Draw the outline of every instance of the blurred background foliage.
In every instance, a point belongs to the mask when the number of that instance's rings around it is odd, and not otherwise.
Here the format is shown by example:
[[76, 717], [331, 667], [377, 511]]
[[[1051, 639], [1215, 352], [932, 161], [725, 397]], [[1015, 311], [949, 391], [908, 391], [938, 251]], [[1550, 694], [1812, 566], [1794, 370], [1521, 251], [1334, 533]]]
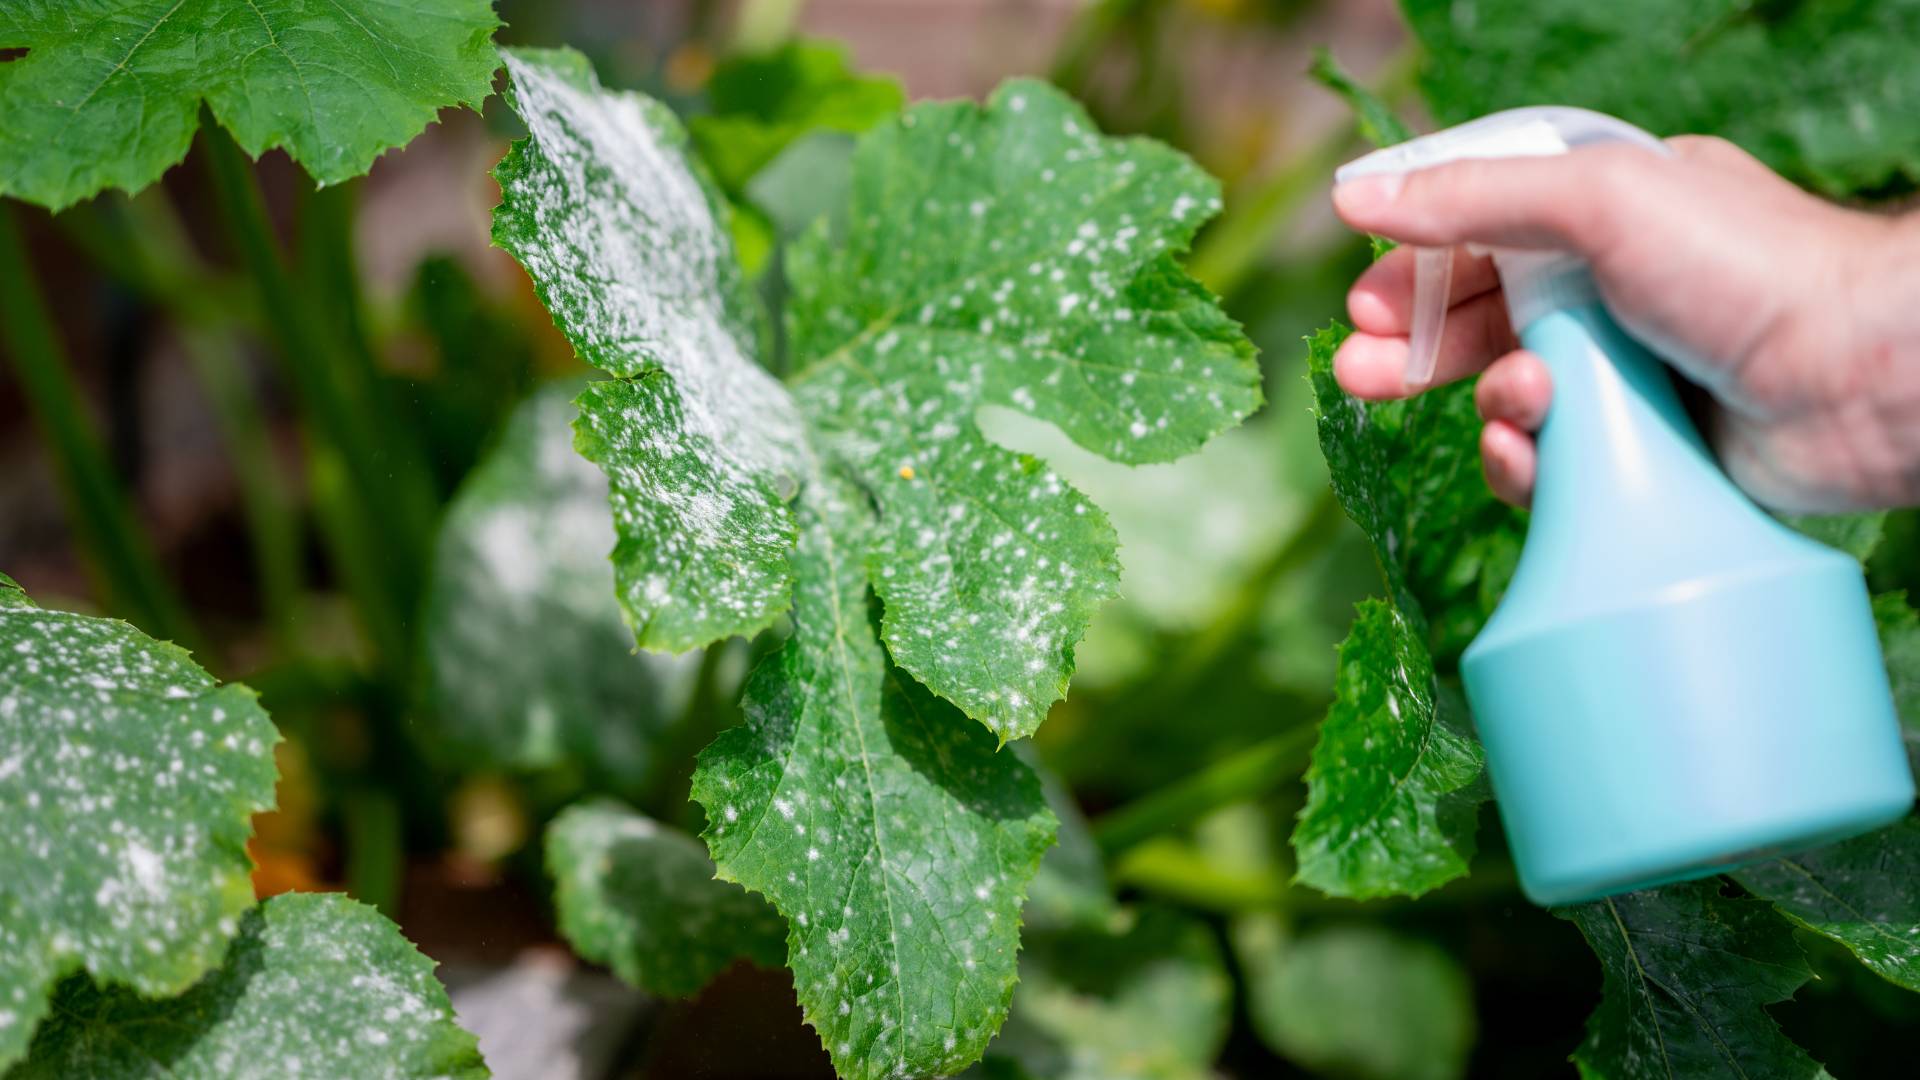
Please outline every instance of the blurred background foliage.
[[[1336, 226], [1323, 198], [1332, 166], [1364, 148], [1353, 114], [1307, 74], [1320, 45], [1417, 126], [1542, 99], [1611, 109], [1663, 132], [1719, 130], [1828, 195], [1903, 201], [1916, 175], [1913, 65], [1881, 87], [1854, 75], [1896, 71], [1915, 40], [1911, 4], [1550, 4], [1292, 0], [567, 0], [500, 0], [504, 42], [579, 46], [609, 85], [643, 89], [683, 111], [709, 168], [733, 202], [742, 261], [777, 304], [782, 243], [837, 200], [854, 136], [914, 98], [982, 94], [1007, 74], [1040, 73], [1081, 97], [1106, 128], [1179, 145], [1227, 183], [1228, 210], [1200, 239], [1190, 263], [1261, 347], [1269, 405], [1252, 421], [1179, 464], [1128, 469], [1079, 451], [1054, 429], [1001, 409], [980, 418], [995, 440], [1044, 457], [1110, 513], [1122, 540], [1123, 590], [1079, 649], [1075, 685], [1031, 747], [1063, 819], [1062, 843], [1035, 884], [1014, 1016], [978, 1073], [998, 1077], [1328, 1076], [1396, 1080], [1563, 1075], [1599, 988], [1599, 967], [1575, 930], [1520, 898], [1490, 811], [1473, 875], [1418, 901], [1333, 901], [1294, 884], [1286, 836], [1304, 798], [1298, 779], [1332, 688], [1336, 644], [1380, 577], [1365, 542], [1332, 502], [1308, 407], [1302, 339], [1336, 315], [1369, 246]], [[280, 809], [257, 822], [258, 890], [344, 888], [392, 913], [431, 956], [481, 972], [560, 950], [540, 837], [558, 810], [584, 795], [617, 796], [659, 820], [698, 830], [686, 789], [694, 753], [733, 719], [739, 683], [760, 645], [740, 641], [688, 657], [634, 656], [612, 596], [604, 479], [570, 449], [571, 394], [585, 376], [510, 260], [487, 245], [492, 166], [515, 131], [496, 101], [483, 116], [455, 112], [361, 180], [318, 192], [277, 153], [259, 163], [265, 224], [293, 254], [282, 299], [252, 286], [247, 238], [219, 225], [225, 163], [205, 146], [139, 197], [105, 196], [56, 215], [9, 205], [80, 397], [54, 419], [23, 364], [0, 369], [0, 565], [46, 605], [115, 614], [194, 647], [212, 672], [253, 685], [282, 729]], [[593, 1059], [601, 1076], [828, 1076], [783, 973], [738, 964], [697, 995], [632, 1014]], [[1818, 940], [1805, 941], [1820, 978], [1774, 1015], [1838, 1076], [1892, 1076], [1920, 1006]], [[297, 303], [354, 412], [331, 426], [270, 352], [290, 348], [276, 303]], [[1876, 589], [1920, 588], [1920, 516], [1893, 513], [1871, 570]], [[1886, 96], [1882, 127], [1851, 133], [1830, 114], [1860, 106], [1837, 86]], [[78, 472], [61, 439], [96, 442], [104, 469]], [[122, 537], [109, 528], [119, 499], [138, 521]]]

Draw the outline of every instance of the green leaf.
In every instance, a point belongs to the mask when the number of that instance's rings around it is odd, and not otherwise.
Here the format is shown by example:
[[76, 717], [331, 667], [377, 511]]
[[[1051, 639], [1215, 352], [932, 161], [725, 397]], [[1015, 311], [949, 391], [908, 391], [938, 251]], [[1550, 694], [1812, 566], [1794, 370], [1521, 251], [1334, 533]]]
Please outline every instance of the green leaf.
[[844, 1078], [950, 1074], [976, 1059], [1004, 1017], [1014, 984], [1023, 898], [1056, 825], [1032, 772], [1013, 754], [996, 752], [992, 737], [888, 663], [869, 616], [864, 567], [853, 558], [870, 524], [864, 501], [854, 489], [823, 475], [811, 480], [803, 496], [794, 635], [748, 677], [745, 723], [724, 733], [701, 754], [692, 790], [710, 822], [704, 835], [723, 877], [766, 895], [789, 921], [787, 957], [802, 1006]]
[[849, 68], [845, 48], [829, 42], [791, 41], [769, 52], [730, 57], [716, 68], [706, 88], [711, 114], [695, 116], [688, 123], [694, 142], [719, 183], [732, 194], [745, 193], [748, 182], [793, 142], [815, 131], [832, 131], [858, 135], [899, 111], [905, 99], [900, 85], [892, 78], [857, 75]]
[[151, 996], [178, 993], [219, 962], [253, 897], [247, 848], [252, 815], [274, 805], [276, 732], [250, 690], [240, 685], [220, 686], [180, 648], [147, 637], [123, 622], [39, 609], [10, 580], [0, 585], [0, 822], [0, 996], [0, 1068], [24, 1052], [56, 981], [78, 970]]
[[1572, 1057], [1585, 1079], [1619, 1080], [1737, 1075], [1754, 1080], [1805, 1080], [1826, 1075], [1822, 1068], [1782, 1033], [1764, 1006], [1789, 999], [1811, 974], [1788, 923], [1763, 902], [1723, 897], [1718, 879], [1641, 891], [1555, 912], [1576, 924], [1600, 958], [1604, 980], [1602, 1004], [1588, 1021], [1586, 1039]]
[[1899, 176], [1920, 178], [1920, 81], [1915, 78], [1909, 44], [1920, 37], [1920, 6], [1909, 3], [1756, 5], [1743, 0], [1715, 0], [1686, 4], [1649, 0], [1596, 4], [1583, 0], [1494, 0], [1477, 4], [1468, 19], [1451, 0], [1402, 0], [1408, 21], [1426, 49], [1425, 91], [1438, 120], [1447, 125], [1500, 109], [1527, 104], [1581, 105], [1622, 117], [1661, 135], [1695, 132], [1726, 136], [1788, 174], [1835, 192], [1880, 186]]
[[1847, 947], [1869, 968], [1897, 985], [1920, 991], [1920, 819], [1909, 817], [1887, 828], [1839, 843], [1744, 869], [1732, 875], [1748, 891], [1767, 900], [1790, 919]]
[[1336, 323], [1309, 338], [1309, 376], [1314, 392], [1320, 442], [1339, 501], [1372, 543], [1396, 607], [1423, 617], [1431, 632], [1430, 643], [1443, 665], [1451, 665], [1496, 604], [1524, 536], [1524, 516], [1494, 498], [1484, 482], [1478, 449], [1480, 425], [1470, 380], [1438, 388], [1402, 402], [1366, 403], [1347, 395], [1334, 378], [1331, 357], [1349, 330]]
[[472, 1036], [457, 1026], [446, 993], [433, 975], [434, 966], [375, 910], [336, 894], [284, 894], [248, 912], [224, 965], [179, 998], [152, 1001], [124, 989], [102, 989], [78, 976], [61, 986], [56, 1011], [34, 1042], [31, 1056], [9, 1080], [160, 1077], [182, 1080], [288, 1077], [421, 1077], [482, 1078], [489, 1075]]
[[1010, 82], [988, 105], [923, 105], [865, 137], [856, 152], [845, 236], [817, 226], [792, 252], [789, 339], [805, 371], [790, 398], [754, 366], [753, 306], [732, 260], [718, 196], [687, 170], [682, 133], [659, 105], [596, 90], [583, 64], [560, 53], [512, 53], [507, 60], [531, 134], [498, 169], [504, 193], [494, 233], [528, 268], [538, 290], [583, 357], [621, 378], [586, 394], [578, 446], [613, 477], [621, 588], [644, 645], [677, 648], [763, 627], [788, 599], [788, 493], [809, 452], [849, 467], [880, 508], [880, 526], [860, 552], [886, 605], [884, 632], [896, 663], [1008, 739], [1030, 733], [1067, 686], [1073, 645], [1117, 578], [1113, 533], [1099, 512], [1042, 464], [988, 445], [971, 421], [979, 405], [1004, 404], [1058, 424], [1080, 443], [1123, 462], [1166, 460], [1196, 447], [1258, 405], [1258, 372], [1241, 331], [1172, 260], [1219, 201], [1214, 183], [1183, 157], [1152, 142], [1102, 139], [1075, 105], [1042, 83]]
[[525, 50], [507, 53], [511, 102], [531, 131], [495, 169], [504, 197], [494, 214], [493, 237], [525, 266], [543, 302], [582, 359], [619, 378], [590, 386], [581, 396], [576, 447], [610, 476], [617, 543], [612, 556], [622, 604], [641, 646], [676, 651], [764, 628], [788, 606], [793, 523], [786, 503], [805, 467], [806, 451], [798, 415], [786, 391], [756, 364], [760, 313], [733, 257], [721, 196], [687, 167], [685, 133], [665, 107], [639, 95], [601, 91], [584, 59], [571, 52]]
[[1373, 93], [1353, 79], [1336, 61], [1329, 50], [1323, 47], [1316, 50], [1310, 72], [1314, 78], [1343, 98], [1356, 115], [1361, 136], [1375, 146], [1382, 147], [1406, 141], [1413, 137], [1413, 133], [1395, 113]]
[[202, 101], [251, 156], [281, 147], [322, 186], [363, 174], [383, 151], [410, 141], [446, 106], [477, 106], [488, 96], [498, 59], [490, 39], [498, 23], [487, 0], [448, 0], [425, 7], [393, 0], [337, 0], [320, 6], [296, 0], [254, 0], [242, 6], [219, 0], [65, 0], [59, 3], [10, 3], [0, 7], [0, 48], [26, 48], [26, 55], [0, 66], [0, 192], [57, 210], [111, 187], [135, 193], [186, 156]]
[[[1057, 423], [1082, 444], [1123, 461], [1167, 460], [1235, 422], [1258, 403], [1258, 373], [1243, 335], [1172, 260], [1218, 200], [1212, 182], [1178, 154], [1152, 143], [1102, 139], [1073, 104], [1040, 83], [1012, 82], [987, 105], [924, 105], [861, 140], [845, 214], [816, 225], [790, 252], [788, 339], [803, 371], [790, 392], [760, 373], [756, 313], [733, 264], [720, 197], [687, 164], [686, 137], [657, 104], [599, 90], [577, 57], [516, 51], [507, 61], [531, 135], [503, 162], [496, 236], [518, 256], [581, 355], [618, 377], [583, 394], [577, 445], [612, 477], [621, 589], [644, 644], [679, 647], [765, 626], [792, 596], [793, 638], [749, 680], [747, 722], [704, 752], [693, 786], [720, 874], [767, 896], [789, 921], [789, 957], [803, 1009], [844, 1072], [951, 1072], [975, 1058], [1000, 1022], [1012, 987], [1022, 898], [1055, 827], [1031, 772], [964, 717], [983, 719], [1004, 740], [1030, 732], [1065, 689], [1073, 645], [1116, 576], [1113, 535], [1101, 513], [1040, 462], [992, 447], [972, 424], [978, 407], [1000, 403]], [[885, 647], [873, 629], [870, 586], [884, 603]], [[797, 549], [786, 543], [797, 517], [806, 527]]]
[[988, 1064], [1008, 1063], [1028, 1075], [1056, 1080], [1206, 1080], [1225, 1042], [1231, 1019], [1232, 984], [1212, 932], [1201, 921], [1152, 907], [1139, 913], [1125, 929], [1033, 934], [1022, 962], [1020, 989], [1006, 1029], [988, 1050]]
[[495, 445], [463, 483], [443, 518], [423, 609], [425, 667], [430, 720], [425, 742], [444, 759], [471, 767], [534, 770], [574, 767], [620, 790], [632, 791], [648, 779], [660, 733], [678, 716], [693, 669], [683, 660], [632, 652], [632, 636], [622, 619], [607, 554], [615, 543], [605, 476], [572, 450], [573, 385], [549, 385], [518, 406]]
[[627, 983], [661, 995], [680, 996], [694, 993], [739, 957], [773, 968], [785, 961], [785, 924], [765, 902], [733, 884], [715, 879], [715, 866], [695, 839], [613, 802], [597, 800], [568, 807], [547, 827], [546, 863], [557, 884], [556, 905], [561, 933], [584, 958], [607, 965]]
[[1365, 601], [1338, 659], [1334, 703], [1323, 723], [1307, 776], [1310, 797], [1293, 834], [1299, 880], [1335, 895], [1361, 897], [1424, 892], [1466, 872], [1475, 844], [1477, 809], [1488, 793], [1480, 779], [1483, 756], [1457, 697], [1442, 690], [1437, 673], [1448, 669], [1495, 605], [1521, 545], [1521, 518], [1492, 497], [1480, 473], [1471, 386], [1464, 383], [1437, 389], [1407, 401], [1368, 405], [1344, 393], [1333, 376], [1332, 356], [1348, 331], [1337, 323], [1309, 338], [1308, 376], [1315, 396], [1320, 441], [1337, 499], [1370, 540], [1389, 591], [1389, 602]]
[[1894, 700], [1911, 764], [1920, 772], [1920, 618], [1903, 593], [1888, 593], [1873, 598], [1873, 609]]
[[1887, 511], [1873, 511], [1863, 513], [1820, 515], [1787, 515], [1784, 519], [1787, 524], [1809, 537], [1840, 550], [1864, 562], [1872, 555], [1882, 539]]
[[1276, 915], [1254, 915], [1234, 920], [1231, 939], [1248, 983], [1248, 1011], [1255, 1030], [1274, 1051], [1315, 1073], [1364, 1080], [1451, 1080], [1464, 1075], [1475, 1032], [1472, 983], [1458, 962], [1438, 947], [1369, 924], [1339, 925], [1297, 935]]
[[1053, 423], [1079, 444], [1119, 462], [1146, 463], [1180, 457], [1249, 414], [1260, 403], [1259, 372], [1241, 330], [1173, 260], [1220, 203], [1216, 182], [1179, 154], [1154, 142], [1102, 138], [1078, 105], [1042, 83], [1017, 80], [1004, 84], [984, 107], [966, 103], [924, 104], [862, 138], [855, 155], [850, 211], [840, 232], [817, 226], [789, 253], [789, 341], [801, 372], [794, 390], [827, 451], [851, 466], [880, 507], [873, 582], [885, 605], [884, 635], [895, 662], [1006, 739], [1030, 734], [1067, 687], [1074, 644], [1117, 580], [1114, 536], [1102, 514], [1046, 466], [988, 444], [971, 420], [980, 405], [1002, 405]]
[[1454, 700], [1438, 690], [1431, 661], [1414, 625], [1401, 611], [1380, 600], [1362, 601], [1352, 632], [1340, 648], [1334, 702], [1322, 724], [1306, 777], [1310, 794], [1293, 833], [1298, 880], [1335, 896], [1366, 898], [1400, 894], [1418, 895], [1466, 873], [1475, 847], [1478, 807], [1487, 795], [1482, 784], [1483, 752], [1470, 734]]

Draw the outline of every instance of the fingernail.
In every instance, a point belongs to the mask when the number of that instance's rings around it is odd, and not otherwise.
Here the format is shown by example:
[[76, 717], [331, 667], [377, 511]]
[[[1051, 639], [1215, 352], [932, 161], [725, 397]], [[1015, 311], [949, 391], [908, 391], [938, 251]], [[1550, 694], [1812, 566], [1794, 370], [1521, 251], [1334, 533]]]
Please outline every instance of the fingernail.
[[1404, 184], [1404, 176], [1399, 174], [1383, 174], [1358, 178], [1336, 186], [1333, 192], [1333, 200], [1337, 209], [1344, 215], [1362, 215], [1382, 209], [1392, 204], [1398, 196]]

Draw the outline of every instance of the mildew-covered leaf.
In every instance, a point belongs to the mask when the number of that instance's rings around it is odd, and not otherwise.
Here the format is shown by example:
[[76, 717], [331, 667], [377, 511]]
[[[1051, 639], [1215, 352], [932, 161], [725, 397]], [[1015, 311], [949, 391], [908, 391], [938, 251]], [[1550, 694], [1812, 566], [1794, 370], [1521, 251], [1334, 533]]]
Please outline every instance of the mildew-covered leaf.
[[9, 581], [0, 583], [0, 856], [0, 1067], [23, 1052], [55, 981], [77, 969], [150, 995], [179, 993], [220, 961], [240, 916], [253, 901], [247, 845], [252, 815], [273, 805], [275, 730], [250, 690], [240, 685], [220, 686], [182, 650], [117, 621], [38, 609]]
[[789, 605], [793, 527], [786, 501], [804, 467], [801, 422], [786, 391], [757, 364], [759, 314], [724, 229], [724, 201], [687, 164], [685, 131], [663, 106], [640, 95], [603, 91], [583, 58], [571, 52], [522, 50], [507, 53], [511, 101], [530, 130], [496, 169], [503, 200], [494, 212], [493, 237], [524, 265], [544, 303], [581, 358], [617, 377], [582, 393], [577, 448], [609, 475], [618, 541], [613, 559], [622, 603], [641, 646], [677, 651], [761, 629]]
[[1203, 922], [1167, 910], [1152, 908], [1130, 914], [1125, 927], [1032, 934], [1021, 963], [1021, 984], [1006, 1029], [987, 1051], [988, 1066], [1010, 1061], [1030, 1075], [1055, 1080], [1207, 1080], [1226, 1040], [1231, 1020], [1232, 984], [1215, 938]]
[[25, 55], [0, 65], [0, 192], [58, 210], [109, 187], [138, 192], [186, 155], [202, 101], [253, 157], [281, 147], [322, 186], [363, 174], [383, 151], [406, 143], [449, 105], [477, 106], [488, 96], [498, 58], [490, 39], [498, 23], [489, 0], [448, 0], [427, 6], [396, 0], [331, 0], [323, 5], [294, 0], [25, 0], [0, 5], [0, 48], [25, 48]]
[[744, 192], [749, 181], [798, 138], [819, 130], [858, 134], [900, 110], [905, 96], [897, 81], [887, 77], [858, 75], [850, 69], [844, 47], [831, 42], [796, 40], [766, 52], [728, 57], [714, 71], [705, 88], [710, 113], [693, 117], [688, 123], [693, 139], [721, 185], [736, 195]]
[[1033, 773], [1012, 753], [997, 753], [992, 736], [888, 663], [870, 617], [865, 570], [858, 558], [870, 517], [858, 492], [830, 476], [817, 476], [803, 493], [793, 637], [749, 676], [743, 724], [724, 733], [701, 755], [692, 790], [710, 822], [704, 835], [722, 875], [768, 897], [788, 921], [787, 957], [803, 1009], [844, 1078], [949, 1075], [977, 1058], [1002, 1021], [1013, 989], [1023, 897], [1055, 825]]
[[584, 958], [607, 965], [624, 981], [654, 993], [676, 997], [694, 993], [739, 957], [773, 968], [784, 962], [786, 925], [766, 902], [732, 883], [715, 879], [715, 866], [696, 839], [611, 801], [597, 800], [570, 806], [547, 827], [546, 864], [556, 883], [556, 906], [561, 933]]
[[632, 633], [623, 622], [607, 555], [615, 540], [605, 475], [573, 450], [574, 385], [551, 385], [536, 392], [517, 408], [495, 446], [465, 480], [444, 515], [423, 609], [428, 715], [424, 739], [442, 759], [479, 767], [524, 770], [568, 769], [631, 792], [648, 779], [658, 739], [691, 691], [691, 659], [634, 653]]
[[859, 552], [885, 605], [883, 633], [896, 663], [1006, 739], [1030, 733], [1068, 685], [1072, 647], [1117, 580], [1113, 533], [1101, 513], [1043, 464], [987, 444], [972, 422], [978, 406], [1000, 403], [1057, 424], [1079, 443], [1121, 462], [1163, 461], [1189, 451], [1248, 414], [1261, 399], [1250, 343], [1173, 258], [1220, 203], [1216, 184], [1183, 156], [1154, 142], [1103, 138], [1071, 100], [1039, 82], [1010, 82], [987, 104], [927, 104], [865, 135], [855, 153], [847, 214], [816, 225], [790, 252], [788, 334], [799, 375], [791, 398], [755, 365], [752, 301], [731, 256], [721, 199], [687, 164], [684, 133], [657, 103], [599, 90], [583, 62], [567, 53], [510, 53], [513, 98], [532, 131], [498, 169], [504, 193], [495, 238], [519, 258], [581, 356], [621, 378], [585, 394], [578, 447], [613, 477], [621, 589], [643, 644], [674, 648], [763, 627], [787, 601], [790, 515], [784, 501], [807, 450], [853, 471], [880, 509], [879, 524]]
[[1478, 806], [1487, 797], [1482, 783], [1483, 752], [1456, 711], [1459, 706], [1437, 686], [1433, 665], [1413, 623], [1384, 600], [1363, 600], [1352, 630], [1340, 649], [1334, 701], [1322, 725], [1306, 776], [1310, 794], [1293, 833], [1298, 880], [1332, 895], [1360, 898], [1423, 893], [1467, 872], [1474, 849]]
[[1895, 984], [1920, 991], [1920, 819], [1909, 817], [1888, 828], [1811, 851], [1749, 867], [1732, 875], [1745, 889], [1770, 902], [1790, 920], [1841, 943], [1871, 969]]
[[1128, 464], [1171, 460], [1245, 417], [1260, 403], [1258, 370], [1242, 332], [1173, 259], [1220, 204], [1216, 182], [1178, 153], [1151, 141], [1104, 138], [1076, 104], [1044, 83], [1016, 80], [1003, 85], [984, 107], [965, 102], [921, 105], [864, 137], [855, 153], [850, 207], [841, 230], [818, 226], [790, 252], [789, 339], [800, 374], [795, 390], [829, 450], [854, 468], [881, 508], [873, 582], [886, 606], [883, 633], [895, 661], [1005, 739], [1031, 733], [1067, 685], [1073, 645], [1117, 581], [1113, 533], [1099, 512], [1044, 465], [986, 444], [971, 420], [978, 406], [997, 403], [1049, 421], [1086, 448]]
[[1723, 897], [1718, 879], [1641, 891], [1555, 912], [1575, 923], [1600, 958], [1604, 981], [1602, 1002], [1587, 1024], [1587, 1037], [1573, 1056], [1583, 1078], [1596, 1080], [1733, 1076], [1759, 1080], [1813, 1080], [1827, 1073], [1783, 1033], [1764, 1007], [1790, 998], [1812, 974], [1787, 922], [1761, 901]]
[[1909, 46], [1920, 37], [1920, 6], [1909, 3], [1847, 4], [1796, 3], [1756, 5], [1745, 0], [1707, 0], [1679, 5], [1662, 0], [1626, 0], [1598, 5], [1587, 0], [1483, 0], [1468, 10], [1450, 0], [1403, 0], [1402, 6], [1427, 58], [1423, 81], [1427, 101], [1442, 124], [1456, 123], [1500, 109], [1531, 104], [1579, 105], [1616, 115], [1662, 135], [1705, 133], [1727, 137], [1787, 174], [1838, 193], [1920, 175], [1920, 84]]
[[447, 994], [433, 975], [434, 965], [373, 909], [336, 894], [285, 894], [248, 912], [224, 964], [181, 997], [154, 1001], [122, 989], [103, 989], [77, 975], [59, 991], [55, 1016], [47, 1021], [13, 1080], [168, 1078], [172, 1080], [332, 1080], [337, 1077], [482, 1079], [488, 1075], [472, 1035], [457, 1027]]

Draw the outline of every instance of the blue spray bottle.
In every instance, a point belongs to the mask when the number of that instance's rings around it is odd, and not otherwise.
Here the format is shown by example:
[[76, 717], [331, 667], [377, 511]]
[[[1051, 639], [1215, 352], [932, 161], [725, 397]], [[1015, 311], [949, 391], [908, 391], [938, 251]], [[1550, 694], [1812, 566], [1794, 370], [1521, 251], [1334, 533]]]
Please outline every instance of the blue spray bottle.
[[[1667, 367], [1615, 324], [1583, 262], [1565, 253], [1494, 250], [1493, 255], [1519, 341], [1547, 363], [1554, 399], [1538, 440], [1539, 468], [1526, 547], [1505, 597], [1461, 659], [1463, 678], [1522, 886], [1537, 904], [1562, 904], [1705, 875], [1871, 830], [1907, 814], [1915, 797], [1862, 573], [1855, 560], [1789, 530], [1761, 510], [1727, 479], [1682, 407]], [[1660, 140], [1622, 121], [1586, 110], [1548, 107], [1507, 111], [1372, 153], [1339, 169], [1338, 179], [1407, 172], [1459, 159], [1550, 155], [1611, 141], [1668, 153]], [[1451, 274], [1451, 251], [1419, 250], [1408, 382], [1419, 387], [1431, 380]]]

